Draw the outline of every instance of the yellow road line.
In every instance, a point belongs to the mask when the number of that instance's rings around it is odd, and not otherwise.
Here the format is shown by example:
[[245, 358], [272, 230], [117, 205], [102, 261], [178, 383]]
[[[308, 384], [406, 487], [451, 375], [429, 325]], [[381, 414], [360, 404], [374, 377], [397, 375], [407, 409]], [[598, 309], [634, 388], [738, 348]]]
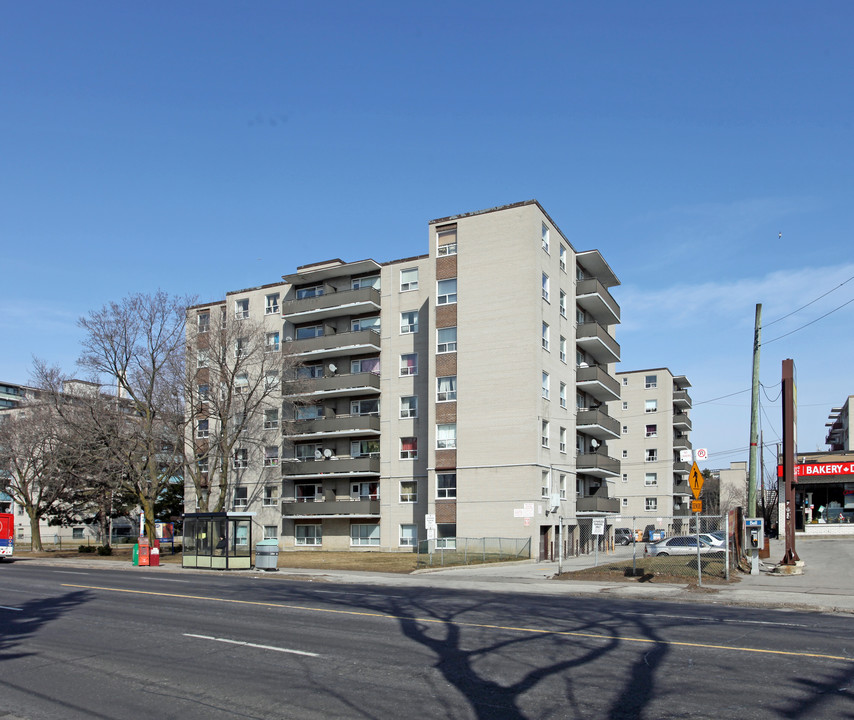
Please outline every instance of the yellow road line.
[[247, 605], [342, 615], [372, 617], [391, 620], [402, 620], [443, 625], [510, 631], [534, 634], [550, 635], [602, 640], [611, 640], [644, 644], [719, 650], [727, 651], [854, 662], [854, 658], [850, 657], [825, 654], [720, 645], [692, 642], [670, 641], [623, 636], [511, 626], [452, 621], [433, 618], [423, 618], [408, 616], [399, 616], [386, 613], [320, 608], [282, 603], [243, 600], [150, 591], [135, 590], [74, 584], [61, 584], [65, 587], [131, 594]]

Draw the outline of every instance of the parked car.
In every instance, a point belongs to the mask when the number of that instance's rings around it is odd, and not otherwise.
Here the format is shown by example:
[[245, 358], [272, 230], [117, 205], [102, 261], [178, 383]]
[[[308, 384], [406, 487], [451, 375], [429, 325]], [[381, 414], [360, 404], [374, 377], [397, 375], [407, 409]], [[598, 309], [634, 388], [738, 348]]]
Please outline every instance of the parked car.
[[614, 535], [614, 540], [615, 544], [628, 545], [635, 541], [635, 533], [633, 530], [626, 528], [615, 528]]
[[[646, 544], [644, 550], [644, 554], [651, 557], [674, 555], [697, 555], [697, 540], [696, 536], [676, 536], [656, 542]], [[713, 546], [700, 539], [700, 553], [723, 556], [724, 552], [722, 548]]]
[[723, 547], [725, 543], [723, 533], [713, 532], [715, 533], [701, 533], [699, 536], [702, 541], [705, 542], [714, 547]]

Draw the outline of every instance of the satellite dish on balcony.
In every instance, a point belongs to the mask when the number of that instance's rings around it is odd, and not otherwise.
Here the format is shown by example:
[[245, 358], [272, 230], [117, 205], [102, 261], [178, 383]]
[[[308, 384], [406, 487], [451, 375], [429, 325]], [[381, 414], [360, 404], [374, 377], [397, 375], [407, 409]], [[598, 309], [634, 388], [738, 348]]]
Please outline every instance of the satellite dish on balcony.
[[323, 456], [327, 459], [331, 458], [332, 456], [332, 450], [327, 448], [328, 449], [324, 449], [323, 454]]
[[330, 372], [334, 374], [337, 370], [337, 366], [334, 364], [330, 364], [329, 367]]
[[315, 451], [314, 456], [316, 460], [320, 460], [322, 458], [322, 454], [320, 450], [319, 449]]
[[285, 342], [292, 342], [293, 340], [292, 336], [286, 336], [285, 340], [287, 341]]

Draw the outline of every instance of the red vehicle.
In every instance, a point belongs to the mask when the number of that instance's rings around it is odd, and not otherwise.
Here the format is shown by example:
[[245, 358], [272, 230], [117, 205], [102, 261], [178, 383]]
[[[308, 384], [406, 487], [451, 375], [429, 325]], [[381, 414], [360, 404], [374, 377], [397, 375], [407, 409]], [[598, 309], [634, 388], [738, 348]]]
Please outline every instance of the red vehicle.
[[9, 513], [0, 513], [0, 559], [5, 558], [11, 558], [13, 554], [14, 540], [14, 515]]

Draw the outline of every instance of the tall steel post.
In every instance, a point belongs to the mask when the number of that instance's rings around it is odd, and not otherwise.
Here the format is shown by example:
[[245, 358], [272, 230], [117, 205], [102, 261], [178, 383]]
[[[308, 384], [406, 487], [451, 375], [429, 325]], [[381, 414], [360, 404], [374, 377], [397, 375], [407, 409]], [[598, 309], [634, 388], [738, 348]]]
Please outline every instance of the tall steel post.
[[761, 332], [761, 304], [756, 304], [753, 352], [752, 388], [750, 429], [750, 443], [748, 477], [748, 495], [746, 513], [749, 518], [756, 518], [757, 461], [758, 429], [759, 401], [759, 383]]
[[794, 565], [799, 559], [795, 549], [795, 487], [796, 482], [795, 471], [797, 446], [796, 435], [797, 424], [796, 401], [796, 389], [794, 375], [794, 364], [792, 359], [783, 359], [782, 364], [782, 415], [783, 451], [782, 455], [783, 479], [785, 490], [785, 553], [781, 565]]

